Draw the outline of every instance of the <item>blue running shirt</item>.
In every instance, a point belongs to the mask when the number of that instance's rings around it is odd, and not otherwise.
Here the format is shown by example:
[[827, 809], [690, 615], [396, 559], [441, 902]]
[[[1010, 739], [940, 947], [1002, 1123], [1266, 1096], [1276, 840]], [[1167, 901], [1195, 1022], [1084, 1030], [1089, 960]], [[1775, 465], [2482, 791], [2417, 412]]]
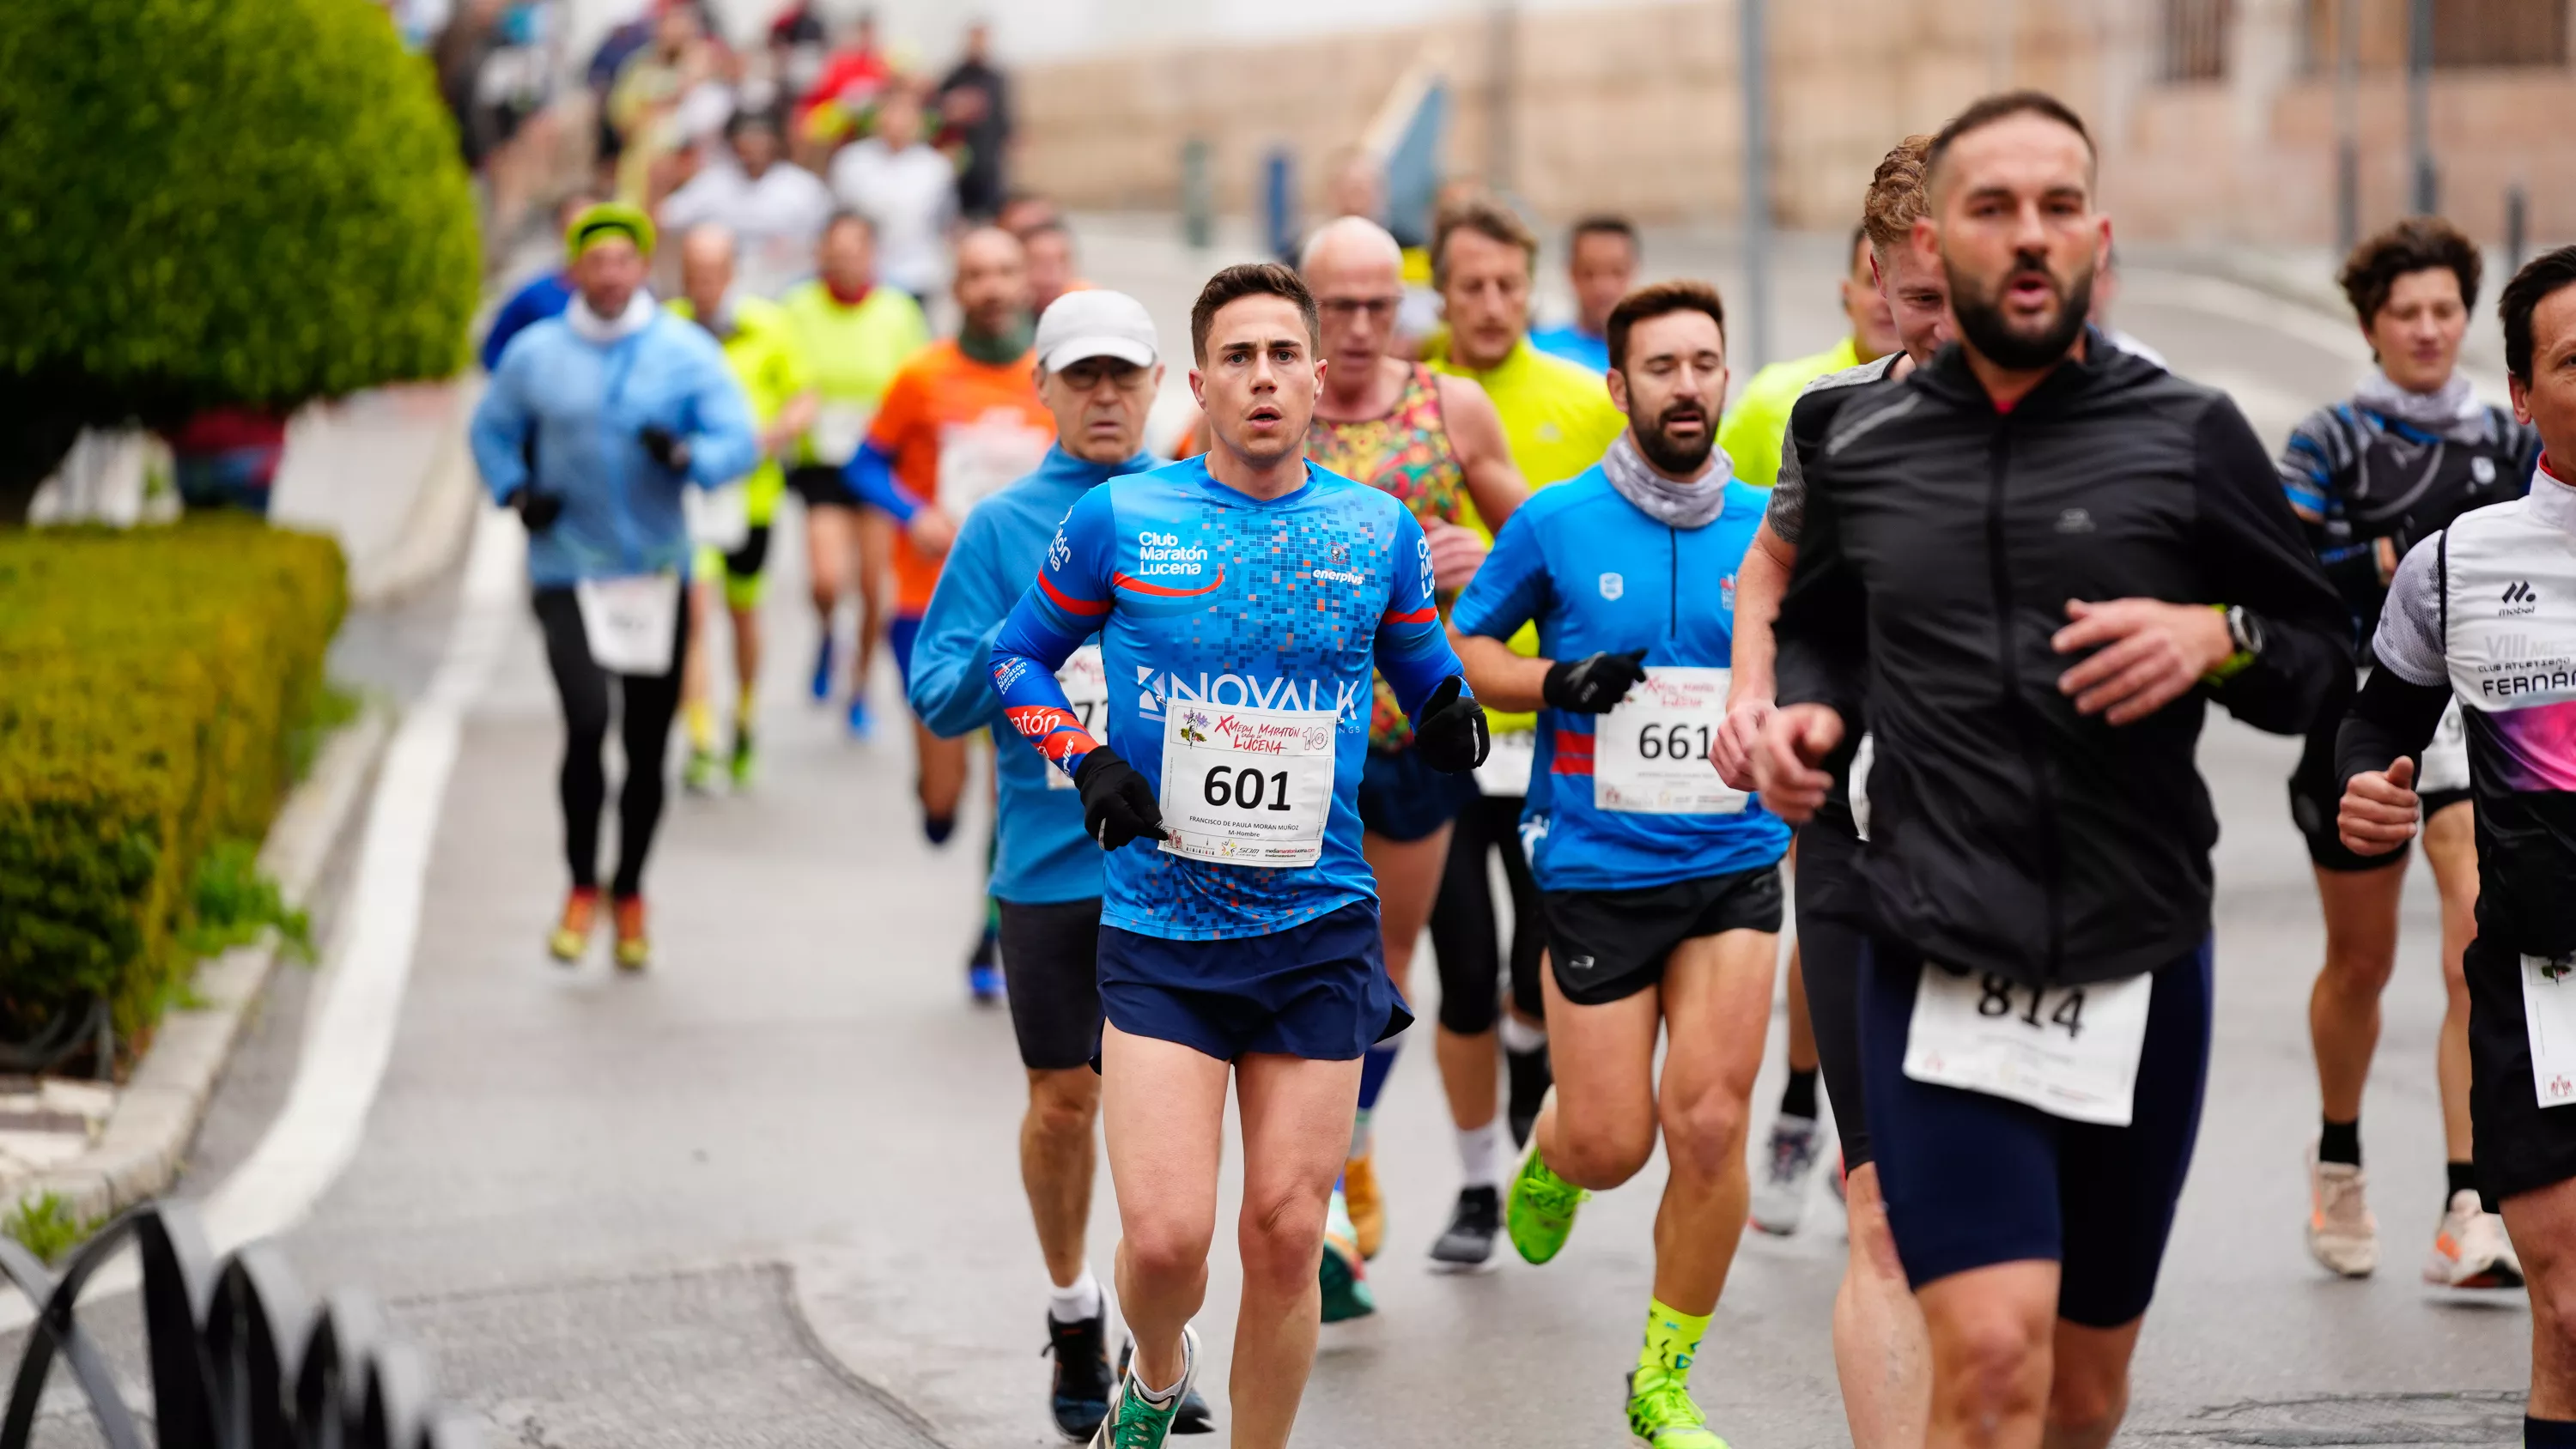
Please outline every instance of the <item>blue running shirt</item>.
[[[1460, 633], [1507, 640], [1526, 623], [1536, 621], [1541, 656], [1560, 661], [1643, 648], [1645, 665], [1725, 669], [1730, 664], [1736, 572], [1766, 508], [1767, 491], [1731, 481], [1721, 516], [1696, 530], [1672, 529], [1621, 497], [1598, 466], [1536, 493], [1511, 517], [1452, 614]], [[1738, 813], [1659, 814], [1597, 808], [1593, 794], [1597, 716], [1541, 709], [1526, 818], [1546, 817], [1533, 849], [1532, 870], [1543, 890], [1635, 890], [1772, 865], [1788, 849], [1788, 827], [1753, 799]], [[1697, 754], [1706, 755], [1706, 740], [1693, 738]]]
[[1106, 743], [1152, 782], [1162, 781], [1165, 730], [1225, 732], [1232, 708], [1331, 712], [1330, 787], [1318, 857], [1312, 865], [1257, 867], [1175, 855], [1144, 839], [1107, 854], [1103, 923], [1141, 934], [1188, 941], [1274, 934], [1375, 896], [1356, 805], [1371, 710], [1373, 665], [1412, 715], [1444, 678], [1462, 673], [1434, 606], [1428, 545], [1415, 518], [1392, 496], [1310, 464], [1305, 486], [1266, 503], [1214, 481], [1201, 457], [1114, 479], [1086, 493], [1060, 524], [1036, 581], [1005, 620], [990, 655], [995, 686], [1016, 730], [1067, 775], [1100, 743], [1080, 727], [1054, 674], [1076, 647], [1097, 632], [1110, 685]]

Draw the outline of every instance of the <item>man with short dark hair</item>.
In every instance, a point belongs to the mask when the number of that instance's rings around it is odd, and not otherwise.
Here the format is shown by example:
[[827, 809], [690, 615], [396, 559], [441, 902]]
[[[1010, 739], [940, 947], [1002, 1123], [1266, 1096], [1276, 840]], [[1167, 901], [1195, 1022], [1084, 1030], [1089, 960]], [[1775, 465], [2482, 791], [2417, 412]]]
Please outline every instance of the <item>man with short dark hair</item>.
[[765, 112], [736, 111], [724, 125], [730, 160], [709, 165], [662, 202], [661, 223], [675, 233], [710, 224], [724, 227], [735, 237], [741, 284], [752, 296], [772, 299], [812, 272], [816, 245], [835, 207], [829, 190], [817, 176], [783, 157], [783, 144], [775, 117]]
[[[1098, 958], [1104, 1129], [1121, 1218], [1117, 1297], [1137, 1347], [1094, 1444], [1106, 1449], [1160, 1449], [1198, 1365], [1192, 1318], [1205, 1294], [1229, 1084], [1240, 1102], [1244, 1190], [1238, 1229], [1243, 1285], [1230, 1382], [1234, 1445], [1278, 1449], [1286, 1444], [1317, 1342], [1326, 1204], [1347, 1146], [1364, 1050], [1411, 1019], [1387, 977], [1356, 807], [1370, 713], [1372, 664], [1390, 681], [1426, 762], [1447, 773], [1469, 771], [1485, 756], [1485, 725], [1438, 619], [1429, 547], [1412, 515], [1394, 497], [1309, 464], [1303, 448], [1320, 381], [1316, 303], [1292, 270], [1252, 263], [1217, 272], [1192, 308], [1193, 386], [1214, 440], [1206, 455], [1110, 480], [1075, 503], [990, 651], [994, 683], [1015, 729], [1080, 790], [1086, 833], [1108, 852]], [[1110, 682], [1105, 731], [1084, 724], [1055, 674], [1096, 633]]]
[[[1652, 1299], [1625, 1406], [1632, 1433], [1655, 1449], [1719, 1449], [1687, 1385], [1746, 1220], [1745, 1126], [1770, 1014], [1783, 895], [1778, 869], [1789, 831], [1710, 770], [1707, 747], [1722, 727], [1735, 572], [1763, 512], [1761, 491], [1736, 483], [1714, 437], [1727, 383], [1722, 305], [1705, 283], [1667, 282], [1630, 293], [1608, 316], [1609, 392], [1629, 426], [1595, 468], [1536, 495], [1513, 514], [1452, 616], [1478, 695], [1503, 708], [1539, 710], [1537, 756], [1525, 819], [1553, 948], [1544, 995], [1556, 1084], [1510, 1191], [1505, 1224], [1516, 1249], [1532, 1264], [1550, 1261], [1568, 1238], [1579, 1203], [1639, 1172], [1661, 1136], [1670, 1168], [1657, 1221]], [[1506, 641], [1534, 622], [1539, 657], [1517, 655]], [[1657, 1078], [1658, 1034], [1671, 1042]]]
[[1570, 231], [1567, 249], [1567, 278], [1575, 303], [1575, 316], [1565, 325], [1532, 331], [1529, 341], [1541, 351], [1576, 363], [1598, 373], [1606, 373], [1609, 367], [1606, 336], [1607, 317], [1614, 305], [1633, 288], [1641, 260], [1636, 226], [1623, 216], [1599, 214], [1580, 219]]
[[[1010, 1013], [1030, 1091], [1019, 1135], [1022, 1178], [1052, 1289], [1047, 1323], [1055, 1374], [1049, 1405], [1057, 1427], [1071, 1440], [1089, 1439], [1107, 1414], [1110, 1385], [1107, 1305], [1084, 1252], [1094, 1175], [1100, 1080], [1090, 1067], [1101, 1023], [1096, 957], [1102, 908], [1102, 851], [1086, 836], [1079, 794], [1035, 751], [1006, 747], [996, 752], [998, 839], [990, 890], [998, 905]], [[949, 739], [987, 728], [1007, 737], [1011, 724], [993, 688], [989, 663], [993, 634], [1043, 562], [1056, 525], [1083, 495], [1112, 477], [1155, 467], [1140, 441], [1163, 371], [1155, 327], [1141, 304], [1122, 293], [1090, 291], [1041, 315], [1034, 341], [1037, 392], [1055, 419], [1056, 444], [1035, 470], [968, 512], [946, 560], [915, 648], [907, 695], [928, 729]], [[1078, 649], [1057, 676], [1087, 724], [1097, 724], [1110, 692], [1097, 646]], [[1205, 1405], [1186, 1398], [1174, 1428], [1183, 1434], [1207, 1429]]]
[[1780, 709], [1763, 723], [1751, 763], [1766, 806], [1803, 823], [1834, 783], [1822, 762], [1865, 717], [1875, 740], [1869, 831], [1857, 861], [1872, 930], [1860, 979], [1861, 1067], [1873, 1150], [1899, 1256], [1927, 1317], [1933, 1369], [1927, 1445], [2107, 1445], [2128, 1401], [2128, 1368], [2196, 1136], [2209, 1050], [2212, 808], [2194, 757], [2208, 698], [2260, 729], [2296, 734], [2349, 689], [2348, 623], [2298, 533], [2261, 445], [2231, 401], [2113, 348], [2085, 319], [2110, 225], [2094, 206], [2095, 152], [2079, 118], [2054, 98], [2025, 91], [1978, 101], [1935, 136], [1913, 245], [1941, 263], [1961, 341], [1910, 375], [1846, 402], [1810, 464], [1800, 556], [1777, 622]]
[[2500, 1209], [2527, 1276], [2532, 1323], [2531, 1377], [2522, 1442], [2533, 1449], [2576, 1449], [2576, 847], [2576, 593], [2576, 489], [2551, 460], [2576, 455], [2576, 246], [2534, 259], [2506, 286], [2500, 303], [2511, 398], [2517, 420], [2538, 430], [2544, 446], [2526, 497], [2473, 510], [2411, 547], [2397, 569], [2372, 642], [2375, 670], [2341, 729], [2339, 835], [2349, 850], [2371, 857], [2402, 849], [2422, 826], [2419, 762], [2448, 707], [2462, 710], [2478, 847], [2478, 934], [2466, 953], [2476, 1168], [2482, 1190]]

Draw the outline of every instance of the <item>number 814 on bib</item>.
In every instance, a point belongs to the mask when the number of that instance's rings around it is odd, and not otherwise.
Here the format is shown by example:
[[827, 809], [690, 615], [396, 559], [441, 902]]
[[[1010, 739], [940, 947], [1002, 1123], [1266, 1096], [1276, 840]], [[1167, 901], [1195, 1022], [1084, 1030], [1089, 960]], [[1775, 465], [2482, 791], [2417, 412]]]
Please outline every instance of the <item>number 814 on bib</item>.
[[1902, 1067], [1908, 1078], [2015, 1100], [2062, 1119], [2115, 1126], [2129, 1126], [2153, 980], [2150, 974], [2112, 982], [2041, 987], [2016, 982], [1995, 973], [1958, 971], [1928, 962], [1922, 966]]

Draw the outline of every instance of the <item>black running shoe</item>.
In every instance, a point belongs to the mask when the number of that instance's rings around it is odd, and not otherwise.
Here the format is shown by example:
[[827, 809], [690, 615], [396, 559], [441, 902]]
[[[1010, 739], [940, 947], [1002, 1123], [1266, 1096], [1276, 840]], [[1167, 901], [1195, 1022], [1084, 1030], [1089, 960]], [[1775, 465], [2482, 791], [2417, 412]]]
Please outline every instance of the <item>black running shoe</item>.
[[[1207, 1434], [1213, 1432], [1215, 1425], [1213, 1413], [1194, 1381], [1183, 1395], [1171, 1426], [1171, 1433], [1181, 1435]], [[1123, 1346], [1117, 1365], [1117, 1373], [1122, 1377], [1126, 1374], [1133, 1350], [1132, 1340]]]
[[1501, 1219], [1500, 1194], [1493, 1186], [1471, 1186], [1461, 1190], [1451, 1220], [1429, 1252], [1434, 1262], [1454, 1270], [1468, 1270], [1484, 1266], [1491, 1258]]
[[1060, 1322], [1048, 1315], [1049, 1343], [1043, 1352], [1054, 1356], [1055, 1366], [1050, 1408], [1059, 1430], [1069, 1440], [1081, 1443], [1094, 1435], [1107, 1415], [1111, 1378], [1107, 1359], [1105, 1315], [1097, 1315], [1070, 1323]]
[[1508, 1083], [1508, 1121], [1516, 1147], [1525, 1148], [1547, 1092], [1552, 1084], [1552, 1072], [1546, 1047], [1542, 1045], [1527, 1052], [1509, 1050], [1505, 1051]]

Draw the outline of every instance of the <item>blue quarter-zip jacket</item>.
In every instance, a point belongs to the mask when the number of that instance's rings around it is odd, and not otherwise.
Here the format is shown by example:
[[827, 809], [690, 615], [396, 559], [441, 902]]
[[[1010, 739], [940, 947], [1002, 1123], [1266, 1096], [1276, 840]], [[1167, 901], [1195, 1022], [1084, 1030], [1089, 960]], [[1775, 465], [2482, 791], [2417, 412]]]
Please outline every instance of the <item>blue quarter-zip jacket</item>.
[[[583, 338], [561, 316], [534, 323], [509, 344], [471, 423], [470, 440], [475, 462], [493, 499], [507, 504], [529, 481], [532, 458], [537, 489], [565, 500], [558, 520], [529, 539], [529, 574], [536, 587], [563, 586], [585, 579], [687, 569], [691, 549], [680, 505], [685, 484], [711, 488], [745, 475], [758, 463], [758, 446], [747, 403], [716, 342], [700, 328], [659, 310], [642, 330], [606, 345]], [[655, 423], [688, 440], [691, 456], [686, 474], [656, 464], [640, 442], [639, 431]]]

